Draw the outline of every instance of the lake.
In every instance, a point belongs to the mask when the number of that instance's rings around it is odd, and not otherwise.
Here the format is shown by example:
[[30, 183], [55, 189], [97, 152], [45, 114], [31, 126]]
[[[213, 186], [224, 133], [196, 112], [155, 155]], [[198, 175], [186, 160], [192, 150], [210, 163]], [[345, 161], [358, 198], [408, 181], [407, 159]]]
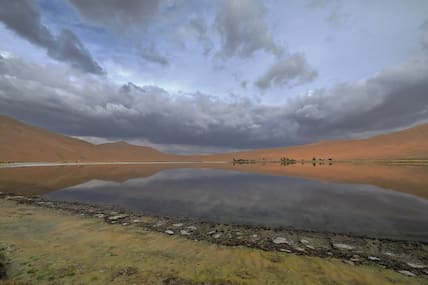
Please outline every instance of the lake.
[[196, 165], [59, 166], [0, 169], [0, 191], [43, 195], [46, 199], [113, 205], [153, 215], [183, 217], [218, 223], [255, 225], [277, 228], [291, 227], [296, 229], [327, 232], [347, 233], [382, 238], [428, 241], [428, 200], [427, 167], [388, 166], [382, 165], [315, 165], [301, 165], [283, 166], [270, 164], [262, 165]]

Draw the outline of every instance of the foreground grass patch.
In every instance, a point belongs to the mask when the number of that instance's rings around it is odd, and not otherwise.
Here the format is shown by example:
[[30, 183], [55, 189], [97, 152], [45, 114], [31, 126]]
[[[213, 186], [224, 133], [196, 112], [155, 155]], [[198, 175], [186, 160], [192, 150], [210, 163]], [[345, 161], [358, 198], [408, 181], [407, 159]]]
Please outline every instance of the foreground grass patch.
[[81, 218], [62, 212], [25, 205], [19, 205], [14, 202], [0, 200], [0, 247], [7, 260], [8, 279], [20, 282], [34, 284], [211, 284], [428, 284], [428, 279], [410, 278], [380, 267], [352, 266], [343, 263], [339, 260], [297, 256], [283, 253], [267, 252], [241, 247], [233, 248], [188, 240], [178, 237], [169, 237], [159, 233], [144, 231], [137, 228], [108, 225], [92, 218]]

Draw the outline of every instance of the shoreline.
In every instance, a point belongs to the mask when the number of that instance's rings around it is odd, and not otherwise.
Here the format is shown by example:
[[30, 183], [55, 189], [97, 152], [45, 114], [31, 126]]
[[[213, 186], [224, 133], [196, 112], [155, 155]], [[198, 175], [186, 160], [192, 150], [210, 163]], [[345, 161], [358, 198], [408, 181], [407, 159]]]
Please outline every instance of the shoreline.
[[283, 165], [294, 164], [304, 164], [327, 165], [346, 163], [347, 164], [369, 164], [400, 165], [428, 166], [428, 159], [422, 158], [401, 158], [399, 159], [348, 159], [328, 161], [328, 160], [317, 161], [309, 160], [297, 160], [292, 163], [284, 163], [280, 160], [257, 160], [247, 163], [234, 163], [233, 161], [225, 160], [205, 160], [183, 161], [105, 161], [71, 162], [15, 162], [11, 161], [7, 162], [0, 162], [0, 168], [9, 168], [32, 167], [43, 167], [66, 166], [116, 165], [143, 165], [166, 164], [181, 164], [185, 165], [194, 164], [245, 164], [279, 164]]
[[350, 265], [374, 265], [394, 270], [408, 276], [428, 276], [428, 243], [416, 241], [403, 241], [387, 239], [378, 239], [367, 237], [360, 237], [342, 234], [313, 232], [293, 229], [272, 229], [264, 227], [239, 225], [229, 225], [198, 221], [190, 219], [147, 215], [111, 206], [100, 206], [74, 202], [52, 201], [36, 196], [20, 196], [12, 194], [0, 193], [0, 199], [10, 200], [20, 204], [27, 204], [57, 211], [63, 211], [84, 218], [98, 219], [110, 225], [125, 227], [132, 225], [148, 231], [157, 232], [170, 236], [178, 236], [195, 241], [204, 241], [214, 244], [233, 247], [239, 246], [263, 250], [270, 252], [281, 252], [304, 256], [311, 256], [323, 258], [337, 258]]

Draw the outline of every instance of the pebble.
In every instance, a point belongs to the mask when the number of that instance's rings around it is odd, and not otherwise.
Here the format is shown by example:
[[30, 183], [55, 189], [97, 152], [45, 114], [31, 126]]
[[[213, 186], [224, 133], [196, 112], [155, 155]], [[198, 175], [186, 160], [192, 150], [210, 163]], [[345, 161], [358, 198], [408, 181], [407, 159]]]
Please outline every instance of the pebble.
[[412, 268], [417, 269], [423, 269], [427, 267], [423, 264], [417, 263], [408, 262], [407, 265]]
[[275, 244], [287, 244], [289, 245], [290, 243], [286, 238], [282, 237], [277, 237], [275, 238], [271, 241]]
[[309, 241], [305, 239], [300, 239], [300, 242], [303, 244], [309, 244]]
[[398, 272], [402, 274], [407, 276], [414, 277], [417, 275], [407, 270], [398, 270]]
[[187, 229], [192, 230], [192, 231], [197, 230], [197, 227], [193, 226], [188, 226]]
[[297, 251], [301, 252], [305, 252], [305, 249], [301, 247], [295, 247], [294, 249]]
[[355, 264], [353, 261], [349, 260], [343, 260], [343, 262], [349, 265], [354, 266]]
[[292, 253], [292, 251], [287, 249], [281, 248], [280, 247], [279, 251], [288, 253]]
[[315, 247], [311, 245], [306, 245], [306, 247], [312, 250], [315, 250]]
[[131, 221], [134, 223], [139, 223], [142, 221], [138, 219], [135, 219]]
[[221, 237], [223, 235], [221, 233], [217, 233], [213, 235], [213, 238], [217, 239]]
[[182, 227], [183, 225], [183, 223], [176, 223], [172, 225], [175, 227]]
[[99, 218], [103, 218], [107, 215], [103, 214], [96, 214], [95, 217]]
[[332, 244], [334, 248], [341, 250], [351, 250], [355, 248], [354, 246], [348, 244], [340, 243], [334, 243]]
[[122, 226], [126, 226], [130, 224], [128, 223], [122, 223]]
[[174, 231], [170, 230], [166, 230], [165, 233], [169, 235], [174, 235]]
[[180, 230], [180, 234], [183, 235], [190, 235], [190, 232], [189, 232], [185, 230]]
[[118, 214], [120, 215], [116, 215], [108, 217], [109, 220], [114, 221], [126, 218], [127, 217], [129, 216], [126, 214]]
[[381, 259], [377, 257], [373, 256], [369, 256], [368, 259], [368, 260], [373, 261], [380, 261]]
[[215, 231], [211, 231], [206, 234], [211, 235], [217, 232]]

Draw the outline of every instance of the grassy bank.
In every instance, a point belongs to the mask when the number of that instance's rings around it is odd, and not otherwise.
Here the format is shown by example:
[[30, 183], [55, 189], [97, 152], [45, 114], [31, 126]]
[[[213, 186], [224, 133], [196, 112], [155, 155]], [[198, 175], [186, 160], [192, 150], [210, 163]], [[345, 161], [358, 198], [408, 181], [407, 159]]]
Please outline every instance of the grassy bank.
[[0, 200], [0, 247], [7, 260], [6, 266], [9, 279], [32, 284], [161, 284], [386, 284], [428, 284], [428, 279], [412, 278], [378, 267], [348, 265], [336, 259], [324, 259], [313, 257], [306, 257], [283, 253], [268, 252], [240, 247], [225, 247], [202, 242], [197, 242], [177, 237], [171, 237], [158, 233], [145, 231], [138, 228], [107, 225], [97, 219], [76, 217], [63, 212], [26, 205], [17, 204], [11, 201]]

